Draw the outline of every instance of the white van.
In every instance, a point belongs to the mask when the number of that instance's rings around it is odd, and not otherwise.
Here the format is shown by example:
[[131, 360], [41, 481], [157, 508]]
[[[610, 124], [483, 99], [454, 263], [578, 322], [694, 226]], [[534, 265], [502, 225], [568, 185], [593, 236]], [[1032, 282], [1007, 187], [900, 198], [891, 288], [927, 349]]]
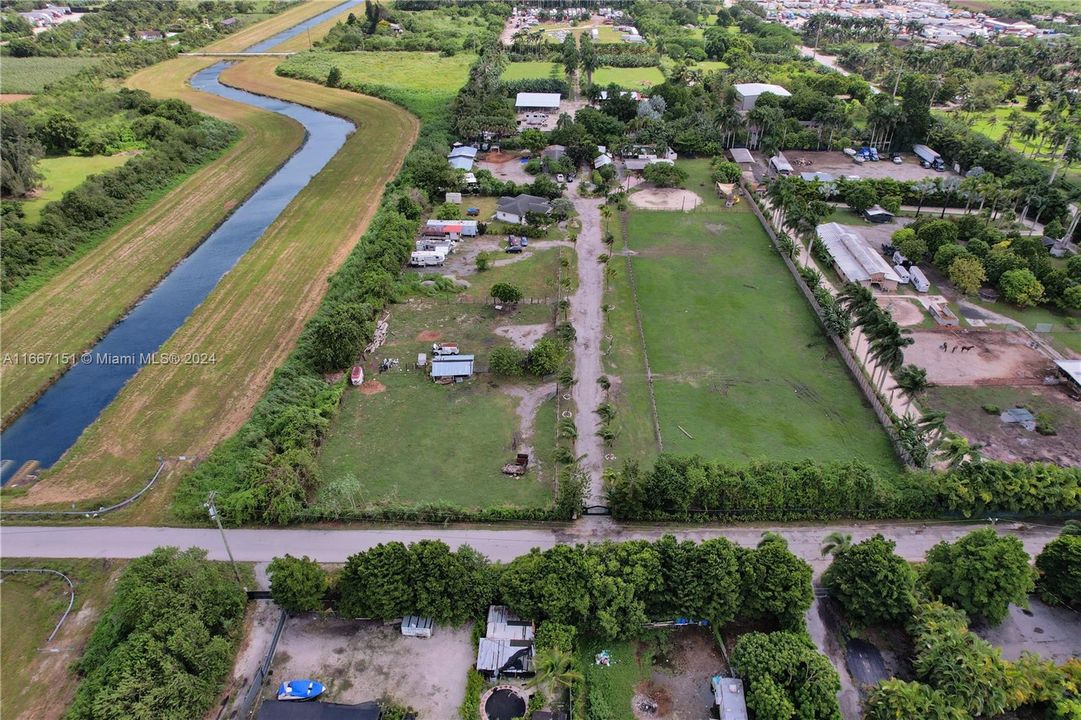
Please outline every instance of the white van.
[[892, 256], [892, 260], [895, 265], [902, 265], [909, 260], [899, 251], [895, 251]]
[[909, 284], [911, 280], [910, 274], [906, 268], [902, 265], [898, 264], [899, 265], [894, 266], [894, 271], [898, 276], [900, 284]]
[[919, 292], [926, 292], [929, 290], [930, 284], [923, 272], [916, 266], [914, 265], [909, 268], [909, 273], [911, 281], [915, 289]]
[[443, 265], [445, 257], [445, 253], [434, 251], [415, 251], [411, 253], [409, 264], [414, 267], [418, 267], [439, 266]]

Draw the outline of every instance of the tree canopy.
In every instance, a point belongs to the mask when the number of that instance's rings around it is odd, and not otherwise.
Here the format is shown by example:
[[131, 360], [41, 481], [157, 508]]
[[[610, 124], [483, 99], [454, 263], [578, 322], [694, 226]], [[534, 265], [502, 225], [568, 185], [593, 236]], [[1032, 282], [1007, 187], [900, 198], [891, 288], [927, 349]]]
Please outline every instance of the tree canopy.
[[840, 603], [851, 620], [860, 625], [904, 623], [910, 617], [915, 605], [916, 573], [906, 561], [894, 553], [895, 542], [878, 535], [839, 551], [822, 578], [823, 584]]

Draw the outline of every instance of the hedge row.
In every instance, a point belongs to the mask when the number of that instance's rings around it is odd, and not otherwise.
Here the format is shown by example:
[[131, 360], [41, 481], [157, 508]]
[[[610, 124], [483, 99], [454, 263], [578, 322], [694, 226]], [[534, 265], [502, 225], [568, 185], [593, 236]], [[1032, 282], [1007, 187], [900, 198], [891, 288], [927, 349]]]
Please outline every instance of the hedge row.
[[557, 78], [528, 78], [516, 80], [503, 81], [504, 93], [510, 98], [522, 92], [560, 93], [565, 98], [569, 96], [570, 89], [566, 80]]
[[618, 54], [598, 53], [597, 58], [599, 66], [621, 67], [622, 68], [659, 66], [660, 62], [660, 55], [656, 53], [636, 54]]
[[770, 519], [777, 520], [850, 518], [929, 518], [950, 514], [968, 517], [993, 512], [1005, 512], [1037, 516], [1081, 512], [1081, 469], [1059, 467], [1048, 464], [1010, 464], [994, 461], [964, 464], [957, 469], [942, 474], [929, 471], [906, 472], [885, 479], [864, 463], [762, 461], [740, 466], [693, 457], [661, 455], [652, 469], [645, 472], [632, 462], [606, 476], [607, 497], [616, 518], [640, 520], [701, 520], [705, 516], [734, 519]]

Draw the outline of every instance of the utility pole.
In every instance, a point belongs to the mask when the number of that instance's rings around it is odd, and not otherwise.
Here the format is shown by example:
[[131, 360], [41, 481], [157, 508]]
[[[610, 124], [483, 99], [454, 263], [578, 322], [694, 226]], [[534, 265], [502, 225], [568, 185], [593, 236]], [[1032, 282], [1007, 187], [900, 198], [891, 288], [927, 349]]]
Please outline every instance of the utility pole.
[[215, 521], [220, 532], [225, 548], [233, 569], [237, 582], [246, 593], [248, 589], [242, 580], [235, 560], [228, 545], [222, 524], [214, 502], [216, 491], [211, 491], [204, 506], [208, 511], [209, 517]]
[[310, 27], [306, 28], [307, 37], [309, 45], [309, 50], [313, 49], [312, 48], [312, 44], [310, 32]]

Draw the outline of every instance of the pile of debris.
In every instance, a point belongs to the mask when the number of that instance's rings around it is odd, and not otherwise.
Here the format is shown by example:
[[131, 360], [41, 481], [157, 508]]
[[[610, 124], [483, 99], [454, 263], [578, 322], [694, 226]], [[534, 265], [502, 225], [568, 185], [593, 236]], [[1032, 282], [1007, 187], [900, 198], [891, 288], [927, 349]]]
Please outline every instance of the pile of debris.
[[382, 319], [377, 322], [372, 342], [366, 347], [364, 351], [366, 355], [373, 352], [384, 344], [387, 338], [389, 329], [389, 312], [387, 312]]

